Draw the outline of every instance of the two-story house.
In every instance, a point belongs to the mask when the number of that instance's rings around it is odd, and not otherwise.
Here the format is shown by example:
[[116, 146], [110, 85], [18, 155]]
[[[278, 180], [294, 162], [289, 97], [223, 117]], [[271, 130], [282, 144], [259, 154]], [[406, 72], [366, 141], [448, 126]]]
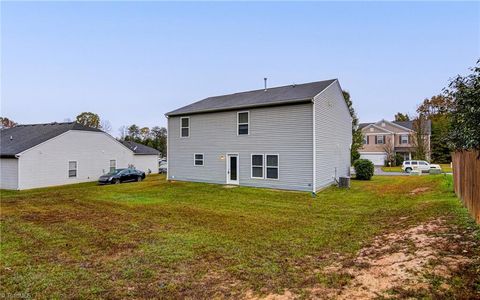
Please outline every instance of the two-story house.
[[[412, 159], [412, 157], [415, 151], [416, 144], [415, 140], [416, 136], [413, 124], [413, 121], [387, 121], [383, 119], [374, 123], [361, 123], [358, 127], [362, 130], [363, 136], [363, 145], [361, 149], [359, 149], [360, 157], [362, 158], [371, 160], [375, 165], [383, 166], [389, 154], [394, 155], [398, 154], [402, 155], [404, 160]], [[425, 141], [427, 157], [429, 157], [430, 149], [430, 144], [431, 124], [429, 120], [425, 124]]]
[[316, 191], [333, 183], [341, 176], [349, 176], [352, 119], [337, 79], [250, 91], [208, 98], [167, 113], [168, 123], [168, 180], [192, 181], [309, 191]]

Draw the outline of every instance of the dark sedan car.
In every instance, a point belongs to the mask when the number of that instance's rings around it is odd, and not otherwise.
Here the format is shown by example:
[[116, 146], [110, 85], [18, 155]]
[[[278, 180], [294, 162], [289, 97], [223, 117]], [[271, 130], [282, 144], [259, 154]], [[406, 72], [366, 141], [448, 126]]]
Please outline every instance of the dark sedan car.
[[138, 181], [142, 181], [145, 177], [145, 173], [141, 171], [133, 169], [115, 169], [117, 170], [113, 171], [101, 176], [98, 181], [101, 184], [116, 184], [124, 182]]

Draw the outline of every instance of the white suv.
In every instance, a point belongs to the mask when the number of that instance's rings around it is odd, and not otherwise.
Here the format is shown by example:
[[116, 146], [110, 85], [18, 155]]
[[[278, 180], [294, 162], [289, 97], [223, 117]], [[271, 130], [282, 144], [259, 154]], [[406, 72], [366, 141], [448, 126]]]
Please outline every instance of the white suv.
[[403, 162], [402, 166], [402, 170], [405, 172], [409, 173], [413, 170], [418, 170], [422, 172], [427, 171], [431, 169], [437, 169], [441, 170], [441, 167], [437, 164], [430, 164], [426, 161], [418, 160], [408, 160]]

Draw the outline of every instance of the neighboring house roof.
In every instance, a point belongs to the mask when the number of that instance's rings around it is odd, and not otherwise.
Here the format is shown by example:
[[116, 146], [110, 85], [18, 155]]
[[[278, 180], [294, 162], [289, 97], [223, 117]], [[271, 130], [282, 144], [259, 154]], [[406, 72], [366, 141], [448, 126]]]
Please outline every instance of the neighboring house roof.
[[[391, 123], [396, 124], [400, 126], [404, 127], [411, 130], [414, 130], [413, 121], [390, 121]], [[426, 127], [426, 131], [429, 135], [431, 132], [431, 120], [427, 120], [427, 121], [425, 124]], [[373, 122], [371, 123], [360, 123], [359, 125], [359, 129], [362, 129], [370, 125], [375, 124], [378, 122]]]
[[182, 115], [207, 112], [231, 110], [236, 109], [243, 109], [255, 107], [272, 106], [305, 102], [309, 102], [318, 94], [324, 90], [337, 79], [320, 81], [302, 84], [298, 84], [251, 91], [237, 93], [219, 96], [210, 97], [191, 104], [167, 113], [166, 116]]
[[159, 155], [160, 153], [159, 151], [151, 147], [138, 143], [131, 141], [120, 141], [120, 142], [131, 150], [137, 155]]
[[0, 143], [0, 157], [15, 157], [15, 155], [33, 147], [70, 130], [102, 132], [101, 130], [94, 128], [87, 127], [75, 122], [55, 123], [53, 123], [22, 125], [18, 125], [12, 128], [5, 128], [0, 130], [1, 134]]

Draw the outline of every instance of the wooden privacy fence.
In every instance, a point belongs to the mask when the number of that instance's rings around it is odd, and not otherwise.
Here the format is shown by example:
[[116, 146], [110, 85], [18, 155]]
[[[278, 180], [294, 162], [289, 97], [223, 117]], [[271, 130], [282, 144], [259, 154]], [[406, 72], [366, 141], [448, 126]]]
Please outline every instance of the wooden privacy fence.
[[469, 211], [478, 224], [480, 224], [480, 151], [476, 150], [471, 150], [467, 151], [458, 151], [453, 154], [453, 176], [455, 193], [462, 201], [464, 205]]

